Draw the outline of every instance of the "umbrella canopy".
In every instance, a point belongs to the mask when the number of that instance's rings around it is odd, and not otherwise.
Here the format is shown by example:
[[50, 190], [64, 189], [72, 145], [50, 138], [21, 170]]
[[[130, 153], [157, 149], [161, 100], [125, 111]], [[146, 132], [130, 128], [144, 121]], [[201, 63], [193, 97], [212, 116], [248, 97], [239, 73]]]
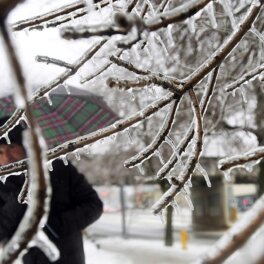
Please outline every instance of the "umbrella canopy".
[[[52, 103], [51, 106], [46, 98], [41, 98], [33, 104], [33, 113], [38, 123], [42, 130], [43, 135], [49, 148], [57, 146], [67, 141], [94, 131], [109, 125], [116, 121], [118, 117], [106, 104], [101, 97], [80, 89], [73, 87], [68, 87], [70, 94], [67, 94], [65, 87], [62, 85], [48, 95]], [[16, 108], [14, 104], [12, 96], [7, 96], [0, 99], [0, 118], [12, 115]]]

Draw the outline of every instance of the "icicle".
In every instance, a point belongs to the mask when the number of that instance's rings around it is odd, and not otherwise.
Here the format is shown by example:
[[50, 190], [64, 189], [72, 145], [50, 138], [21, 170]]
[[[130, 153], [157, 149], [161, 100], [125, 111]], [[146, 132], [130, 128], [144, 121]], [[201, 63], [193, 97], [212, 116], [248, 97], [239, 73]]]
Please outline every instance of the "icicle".
[[154, 155], [155, 153], [156, 157], [157, 155], [162, 165], [166, 164], [165, 163], [165, 162], [161, 153], [159, 150], [155, 150]]
[[2, 175], [4, 176], [0, 176], [0, 181], [4, 184], [5, 184], [7, 177], [6, 175]]
[[102, 14], [102, 9], [101, 2], [98, 2], [96, 5], [98, 9], [100, 14]]
[[165, 225], [164, 214], [164, 210], [161, 210], [159, 214], [158, 214], [163, 225], [164, 223]]
[[236, 24], [237, 24], [235, 20], [235, 18], [233, 14], [232, 5], [230, 0], [219, 0], [220, 3], [223, 7], [227, 15], [228, 16], [231, 23], [232, 28], [234, 29], [236, 28]]
[[177, 162], [180, 166], [181, 167], [184, 165], [180, 155], [177, 149], [174, 150], [174, 154], [175, 154], [177, 158]]
[[187, 25], [190, 32], [193, 34], [195, 33], [195, 20], [194, 16], [189, 17], [186, 21], [187, 21]]
[[211, 24], [214, 29], [218, 28], [217, 27], [217, 22], [215, 17], [214, 8], [213, 2], [209, 2], [206, 6], [205, 9], [207, 13]]
[[231, 180], [231, 169], [229, 169], [224, 171], [223, 170], [224, 176], [226, 181], [230, 182]]
[[71, 93], [69, 87], [69, 85], [65, 83], [63, 85], [65, 89], [67, 94], [70, 95]]
[[243, 102], [246, 104], [247, 104], [247, 99], [244, 91], [242, 87], [240, 87], [240, 90]]
[[126, 132], [129, 139], [130, 144], [133, 144], [133, 140], [129, 126], [126, 130], [125, 128], [125, 132]]
[[192, 201], [190, 197], [186, 192], [184, 195], [184, 196], [188, 205], [191, 211], [192, 210], [193, 212], [194, 208]]
[[68, 164], [68, 160], [66, 155], [63, 155], [59, 158], [61, 158], [65, 166], [69, 165]]
[[191, 194], [190, 188], [189, 188], [188, 184], [185, 183], [184, 187], [183, 188], [186, 194], [190, 196]]
[[235, 97], [236, 95], [236, 90], [239, 88], [235, 88], [237, 89], [232, 90], [232, 96]]
[[113, 11], [114, 8], [113, 5], [113, 0], [109, 0], [109, 5]]
[[135, 166], [137, 166], [139, 170], [139, 171], [143, 176], [145, 173], [142, 163], [141, 163]]
[[8, 145], [11, 144], [10, 137], [9, 139], [8, 133], [8, 132], [4, 134], [3, 137], [5, 138]]
[[135, 101], [136, 98], [132, 88], [128, 90], [129, 96], [130, 101]]
[[74, 153], [76, 160], [80, 161], [81, 159], [80, 154], [78, 150], [74, 151]]
[[200, 163], [197, 163], [196, 165], [196, 169], [202, 174], [205, 180], [208, 187], [210, 188], [212, 186], [210, 180], [210, 179], [206, 170], [202, 167]]
[[92, 0], [84, 0], [85, 2], [86, 7], [87, 11], [87, 13], [92, 12], [90, 11], [94, 11], [94, 1]]
[[53, 171], [52, 161], [48, 161], [47, 164], [48, 169], [50, 172]]
[[172, 33], [172, 28], [173, 24], [169, 24], [167, 27], [167, 35], [168, 43], [170, 47], [173, 47], [175, 44]]
[[166, 136], [165, 141], [169, 146], [170, 144], [170, 147], [174, 150], [172, 151], [176, 151], [176, 147], [172, 139], [168, 136]]
[[26, 124], [29, 129], [30, 127], [29, 122], [27, 116], [26, 117], [25, 112], [22, 117], [23, 120]]
[[45, 95], [45, 96], [47, 100], [49, 105], [52, 106], [52, 101], [48, 93]]
[[175, 198], [173, 202], [171, 202], [171, 204], [177, 214], [180, 215], [181, 211], [180, 212], [180, 208], [178, 204], [175, 200]]
[[160, 36], [157, 34], [155, 34], [155, 37], [157, 40], [161, 45], [164, 51], [165, 55], [165, 56], [169, 57], [170, 56], [165, 44], [164, 43]]
[[185, 185], [189, 187], [187, 188], [192, 188], [192, 184], [191, 177], [186, 183]]

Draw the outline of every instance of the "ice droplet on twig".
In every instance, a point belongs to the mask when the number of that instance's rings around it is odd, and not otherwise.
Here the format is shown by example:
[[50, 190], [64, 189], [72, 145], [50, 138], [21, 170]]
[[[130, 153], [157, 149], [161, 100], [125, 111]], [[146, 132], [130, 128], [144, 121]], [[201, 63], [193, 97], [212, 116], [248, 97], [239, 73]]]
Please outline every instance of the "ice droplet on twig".
[[69, 85], [65, 83], [63, 84], [67, 94], [70, 95], [71, 93], [69, 87]]
[[61, 158], [65, 166], [69, 165], [68, 164], [68, 160], [66, 155], [62, 155]]
[[166, 164], [165, 163], [165, 162], [161, 153], [159, 150], [155, 150], [154, 155], [155, 153], [156, 157], [157, 155], [162, 165]]
[[48, 92], [45, 96], [45, 98], [46, 98], [49, 105], [52, 106], [52, 101]]
[[209, 176], [206, 170], [202, 167], [200, 163], [197, 163], [196, 165], [196, 169], [202, 174], [205, 180], [208, 187], [210, 188], [212, 186], [210, 180]]
[[28, 128], [30, 128], [29, 122], [27, 116], [26, 117], [25, 112], [22, 117], [23, 120]]
[[166, 224], [165, 223], [164, 210], [161, 210], [158, 215], [159, 215], [160, 219], [162, 223], [162, 224]]
[[169, 24], [167, 27], [167, 33], [168, 43], [170, 47], [173, 47], [175, 44], [172, 33], [172, 25], [174, 24]]
[[139, 171], [143, 176], [145, 173], [143, 166], [143, 164], [141, 163], [135, 166], [137, 166], [139, 170]]
[[246, 105], [247, 101], [246, 95], [242, 87], [240, 87], [240, 90], [243, 102], [244, 102]]
[[185, 191], [184, 196], [188, 205], [191, 211], [192, 210], [193, 212], [194, 208], [194, 207], [191, 199], [189, 195], [189, 193], [188, 195]]
[[231, 180], [231, 169], [229, 169], [224, 171], [223, 170], [224, 176], [226, 181], [230, 182]]
[[0, 181], [4, 184], [5, 184], [7, 177], [6, 175], [2, 175], [1, 177], [0, 175]]
[[52, 161], [48, 161], [47, 164], [48, 169], [50, 172], [53, 171]]
[[9, 132], [6, 133], [3, 135], [6, 140], [6, 141], [8, 145], [11, 144], [10, 137], [9, 139], [8, 133]]
[[195, 28], [195, 20], [194, 16], [189, 17], [186, 21], [187, 21], [187, 25], [189, 30], [192, 34], [194, 34], [196, 29]]

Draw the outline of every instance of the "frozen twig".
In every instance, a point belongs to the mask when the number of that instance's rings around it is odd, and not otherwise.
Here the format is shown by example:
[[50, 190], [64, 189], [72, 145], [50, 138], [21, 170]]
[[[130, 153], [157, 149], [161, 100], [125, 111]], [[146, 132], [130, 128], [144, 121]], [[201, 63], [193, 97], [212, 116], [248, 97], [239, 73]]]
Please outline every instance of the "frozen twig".
[[218, 164], [218, 168], [221, 170], [227, 170], [234, 167], [239, 166], [241, 166], [251, 161], [256, 161], [264, 157], [264, 147], [259, 147], [240, 155], [236, 155], [228, 158], [226, 158], [219, 160]]
[[197, 264], [215, 264], [222, 263], [236, 250], [244, 244], [263, 222], [264, 216], [264, 195], [262, 195], [249, 210], [245, 214], [241, 220], [240, 220], [217, 241], [210, 250], [195, 263]]
[[74, 70], [74, 65], [63, 61], [58, 59], [52, 58], [45, 56], [36, 56], [36, 61], [40, 62], [44, 62], [44, 63], [57, 65], [63, 67]]
[[240, 78], [234, 82], [225, 87], [225, 91], [230, 92], [241, 86], [239, 85], [241, 85], [255, 79], [256, 77], [264, 71], [264, 64], [260, 65], [254, 69], [246, 73]]
[[177, 107], [179, 103], [181, 97], [179, 97], [173, 101], [164, 121], [160, 129], [157, 134], [153, 140], [148, 146], [133, 157], [125, 161], [124, 164], [125, 167], [129, 168], [133, 167], [138, 164], [149, 158], [158, 148], [164, 141], [166, 137], [169, 133], [174, 121], [176, 112], [177, 112]]
[[157, 214], [163, 209], [171, 203], [177, 193], [180, 192], [186, 182], [188, 181], [192, 174], [198, 161], [199, 161], [199, 157], [201, 153], [202, 147], [202, 138], [203, 134], [202, 121], [202, 117], [198, 101], [195, 94], [191, 88], [189, 94], [192, 102], [192, 106], [195, 118], [194, 135], [194, 139], [193, 148], [187, 160], [178, 177], [173, 179], [172, 184], [168, 191], [165, 192], [162, 196], [152, 207], [153, 213]]
[[134, 80], [123, 80], [116, 78], [108, 78], [107, 83], [108, 84], [110, 88], [117, 88], [121, 90], [127, 90], [131, 88], [133, 88], [140, 89], [140, 88], [154, 84], [161, 86], [163, 89], [171, 91], [172, 93], [181, 94], [181, 88], [182, 84], [178, 79], [163, 77], [165, 76], [160, 76], [157, 74], [152, 74], [142, 77], [138, 77]]

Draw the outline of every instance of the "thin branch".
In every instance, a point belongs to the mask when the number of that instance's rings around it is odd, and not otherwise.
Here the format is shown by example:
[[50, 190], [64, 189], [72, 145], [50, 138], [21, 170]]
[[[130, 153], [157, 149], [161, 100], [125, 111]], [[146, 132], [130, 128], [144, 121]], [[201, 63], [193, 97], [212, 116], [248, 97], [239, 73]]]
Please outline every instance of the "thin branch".
[[38, 55], [40, 56], [36, 56], [36, 61], [39, 62], [43, 62], [48, 64], [52, 64], [67, 68], [73, 70], [74, 70], [74, 65], [63, 61], [58, 59], [52, 58], [46, 56], [42, 56]]
[[127, 12], [129, 13], [134, 9], [138, 2], [138, 0], [131, 0], [129, 4], [128, 3]]
[[236, 88], [240, 88], [238, 87], [243, 84], [253, 80], [260, 74], [264, 71], [264, 64], [263, 64], [246, 73], [240, 78], [236, 81], [232, 83], [227, 86], [226, 85], [225, 91], [230, 92], [236, 89]]
[[217, 241], [210, 250], [195, 263], [199, 264], [215, 264], [222, 263], [234, 252], [244, 244], [263, 222], [264, 216], [264, 195], [262, 195], [255, 203], [250, 210], [246, 212], [242, 219], [240, 220]]
[[241, 166], [248, 162], [253, 161], [257, 161], [264, 157], [264, 147], [259, 147], [247, 152], [241, 155], [237, 155], [219, 160], [218, 164], [218, 168], [221, 170], [227, 170], [234, 167], [239, 166]]

